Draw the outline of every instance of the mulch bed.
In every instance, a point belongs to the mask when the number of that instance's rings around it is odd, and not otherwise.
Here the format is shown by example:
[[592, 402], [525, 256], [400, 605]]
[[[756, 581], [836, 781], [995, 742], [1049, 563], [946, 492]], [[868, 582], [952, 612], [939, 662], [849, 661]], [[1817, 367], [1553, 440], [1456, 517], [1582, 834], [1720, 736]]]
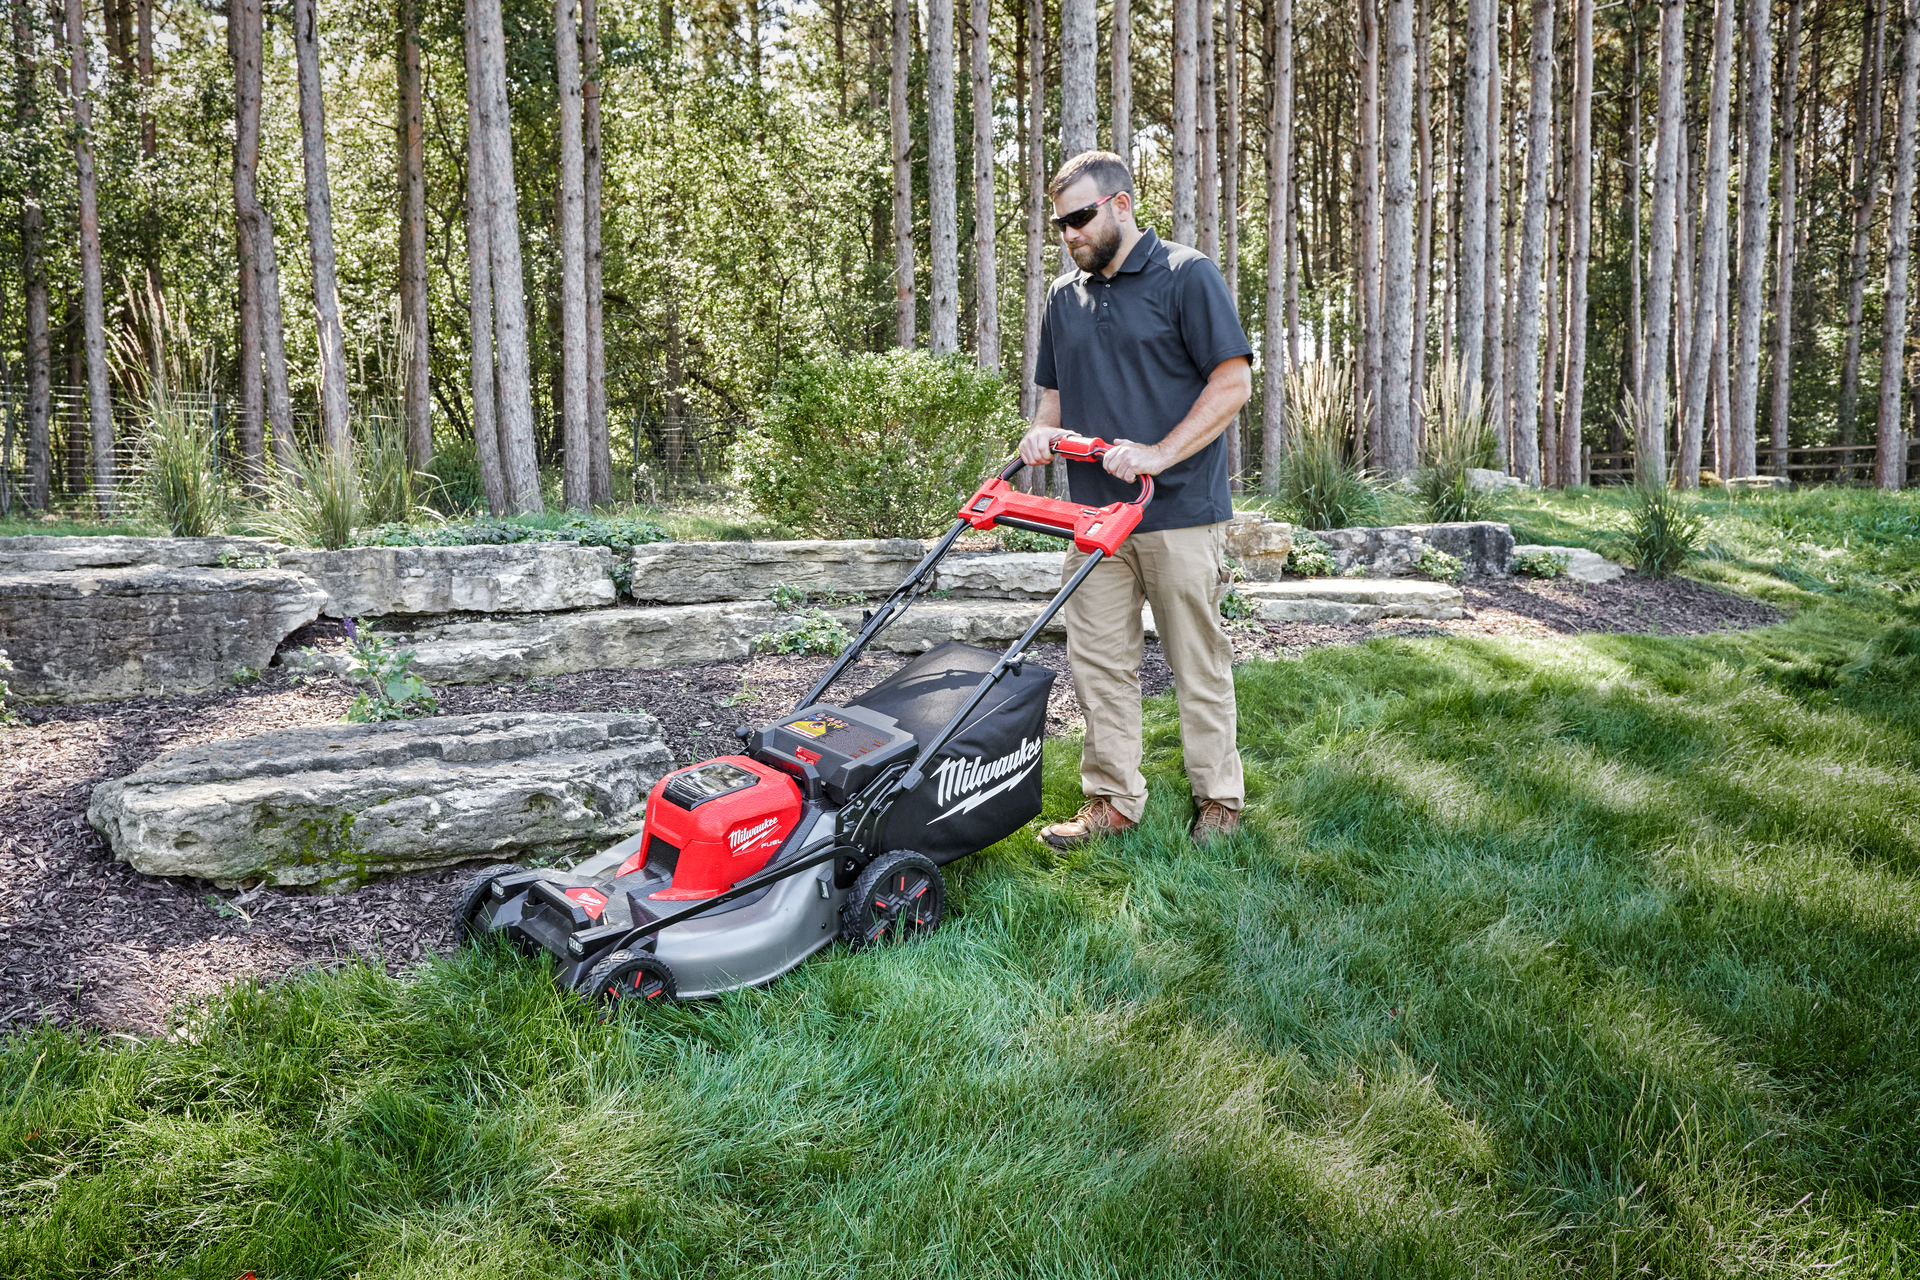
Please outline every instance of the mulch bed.
[[[444, 944], [444, 921], [468, 873], [458, 869], [404, 875], [334, 896], [272, 890], [213, 892], [205, 882], [148, 878], [117, 862], [84, 816], [93, 785], [130, 772], [172, 748], [238, 737], [279, 727], [337, 722], [352, 699], [352, 689], [330, 678], [297, 678], [277, 667], [249, 686], [215, 693], [68, 707], [24, 708], [25, 726], [0, 733], [0, 1032], [44, 1019], [116, 1031], [165, 1032], [172, 1009], [183, 1000], [211, 995], [238, 978], [268, 980], [308, 967], [361, 960], [397, 971]], [[1767, 606], [1685, 580], [1628, 579], [1586, 586], [1519, 580], [1464, 585], [1467, 617], [1441, 622], [1390, 620], [1369, 624], [1258, 624], [1233, 631], [1237, 658], [1276, 657], [1388, 635], [1556, 636], [1592, 632], [1695, 634], [1768, 625], [1783, 616]], [[442, 712], [647, 710], [658, 719], [678, 764], [732, 750], [734, 725], [761, 721], [793, 705], [827, 666], [827, 658], [764, 656], [661, 670], [607, 670], [439, 690]], [[1055, 733], [1079, 719], [1062, 644], [1040, 644], [1032, 659], [1061, 673], [1048, 711]], [[843, 698], [869, 687], [903, 664], [897, 655], [881, 655], [858, 664], [833, 692]], [[1141, 681], [1148, 697], [1171, 688], [1171, 675], [1157, 644], [1149, 640]], [[324, 626], [303, 631], [289, 645], [331, 639]]]

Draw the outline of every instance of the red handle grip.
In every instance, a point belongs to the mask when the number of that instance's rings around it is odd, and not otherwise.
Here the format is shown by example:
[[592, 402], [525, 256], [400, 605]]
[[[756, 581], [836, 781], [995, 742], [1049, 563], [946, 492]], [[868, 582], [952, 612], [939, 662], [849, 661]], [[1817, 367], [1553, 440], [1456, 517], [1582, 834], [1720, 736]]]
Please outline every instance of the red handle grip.
[[[1077, 549], [1089, 554], [1097, 550], [1111, 556], [1139, 524], [1153, 493], [1153, 477], [1140, 475], [1141, 493], [1133, 502], [1119, 502], [1095, 508], [1012, 489], [1007, 473], [986, 481], [956, 514], [977, 530], [988, 531], [1003, 523], [1036, 527], [1073, 540]], [[1055, 438], [1051, 447], [1056, 454], [1078, 460], [1099, 460], [1112, 446], [1103, 439], [1072, 435]]]

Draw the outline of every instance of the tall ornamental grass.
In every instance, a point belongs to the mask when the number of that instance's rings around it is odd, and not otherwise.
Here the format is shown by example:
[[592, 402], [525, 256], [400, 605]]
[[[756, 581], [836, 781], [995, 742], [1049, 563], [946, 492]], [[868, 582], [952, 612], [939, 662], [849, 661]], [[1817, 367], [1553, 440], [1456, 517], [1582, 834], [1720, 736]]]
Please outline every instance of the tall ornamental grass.
[[1495, 503], [1492, 495], [1472, 487], [1468, 471], [1496, 464], [1496, 441], [1477, 395], [1461, 397], [1458, 368], [1450, 360], [1434, 371], [1426, 390], [1423, 415], [1426, 431], [1422, 460], [1415, 478], [1416, 492], [1428, 519], [1438, 522], [1485, 520], [1493, 514]]
[[1275, 496], [1281, 509], [1309, 529], [1329, 529], [1378, 523], [1383, 513], [1382, 495], [1365, 468], [1360, 443], [1370, 403], [1356, 396], [1351, 371], [1343, 362], [1315, 361], [1288, 375], [1287, 411], [1290, 427], [1290, 445], [1277, 470]]

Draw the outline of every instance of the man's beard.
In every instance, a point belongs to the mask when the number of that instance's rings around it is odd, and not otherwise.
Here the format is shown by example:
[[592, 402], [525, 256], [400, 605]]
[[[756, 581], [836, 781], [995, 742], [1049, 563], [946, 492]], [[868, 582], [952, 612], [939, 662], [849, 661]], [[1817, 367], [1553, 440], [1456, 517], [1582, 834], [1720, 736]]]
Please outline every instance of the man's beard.
[[1111, 263], [1121, 244], [1121, 235], [1117, 226], [1109, 220], [1101, 232], [1091, 235], [1086, 243], [1071, 250], [1071, 255], [1076, 265], [1082, 270], [1091, 273], [1100, 273]]

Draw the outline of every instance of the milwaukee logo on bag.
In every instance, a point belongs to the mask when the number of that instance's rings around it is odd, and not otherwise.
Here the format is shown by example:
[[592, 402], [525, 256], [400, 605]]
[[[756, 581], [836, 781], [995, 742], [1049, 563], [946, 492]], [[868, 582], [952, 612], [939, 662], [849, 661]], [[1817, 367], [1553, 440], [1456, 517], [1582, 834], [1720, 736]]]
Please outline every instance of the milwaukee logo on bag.
[[1041, 742], [1037, 739], [1024, 739], [1014, 751], [990, 762], [984, 762], [979, 758], [945, 758], [934, 768], [933, 777], [937, 787], [937, 804], [944, 806], [959, 799], [933, 820], [939, 821], [957, 812], [968, 812], [993, 796], [1014, 786], [1036, 767], [1041, 753]]

